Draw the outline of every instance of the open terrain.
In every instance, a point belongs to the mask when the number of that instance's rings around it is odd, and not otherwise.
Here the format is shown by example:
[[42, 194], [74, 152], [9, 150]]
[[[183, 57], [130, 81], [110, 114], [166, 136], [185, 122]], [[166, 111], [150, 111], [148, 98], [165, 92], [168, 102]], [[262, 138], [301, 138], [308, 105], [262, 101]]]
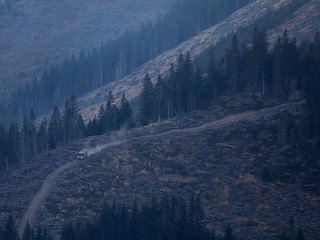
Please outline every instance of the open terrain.
[[[51, 233], [58, 234], [62, 223], [77, 219], [81, 221], [92, 220], [103, 206], [105, 202], [118, 202], [131, 205], [135, 200], [142, 203], [151, 198], [173, 193], [187, 198], [193, 191], [201, 194], [205, 207], [207, 225], [219, 232], [229, 223], [235, 228], [239, 236], [251, 239], [262, 231], [262, 239], [268, 239], [287, 228], [288, 219], [293, 216], [297, 225], [305, 231], [309, 240], [319, 236], [319, 177], [316, 173], [319, 169], [319, 141], [313, 141], [304, 146], [286, 145], [279, 144], [278, 132], [279, 118], [281, 114], [290, 113], [294, 119], [299, 116], [303, 102], [290, 103], [277, 106], [254, 95], [222, 99], [207, 109], [145, 127], [84, 139], [65, 148], [58, 149], [40, 157], [31, 164], [1, 177], [0, 189], [5, 193], [0, 202], [2, 217], [11, 211], [18, 223], [31, 211], [35, 211], [31, 222], [49, 228]], [[93, 154], [83, 161], [74, 162], [75, 152], [83, 148], [88, 148]], [[37, 196], [42, 196], [40, 202]], [[11, 200], [15, 195], [15, 201]]]
[[[89, 50], [100, 45], [102, 41], [106, 41], [125, 33], [126, 29], [135, 29], [148, 20], [152, 22], [159, 14], [165, 12], [169, 7], [173, 1], [169, 0], [126, 0], [118, 1], [114, 0], [66, 1], [44, 1], [40, 0], [30, 1], [19, 1], [9, 0], [5, 2], [12, 2], [11, 11], [0, 14], [0, 100], [9, 96], [12, 91], [17, 89], [19, 85], [23, 85], [28, 81], [33, 80], [34, 76], [39, 76], [44, 72], [45, 68], [49, 68], [53, 64], [61, 64], [65, 59], [70, 58], [72, 54], [78, 54], [81, 49]], [[0, 1], [0, 6], [4, 3]]]

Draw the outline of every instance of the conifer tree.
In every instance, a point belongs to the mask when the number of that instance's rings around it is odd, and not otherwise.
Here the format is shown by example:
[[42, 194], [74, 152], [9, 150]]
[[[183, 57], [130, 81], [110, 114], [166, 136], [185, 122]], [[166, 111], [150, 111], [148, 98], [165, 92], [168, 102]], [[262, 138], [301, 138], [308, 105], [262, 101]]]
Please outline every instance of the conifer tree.
[[49, 149], [55, 149], [63, 139], [63, 124], [61, 119], [60, 112], [57, 106], [55, 106], [53, 111], [51, 117], [49, 124], [48, 131], [48, 143]]
[[198, 65], [195, 72], [194, 82], [195, 86], [194, 92], [195, 90], [195, 93], [194, 93], [196, 97], [195, 107], [199, 107], [200, 105], [204, 100], [204, 96], [205, 92], [204, 83], [200, 67]]
[[99, 111], [98, 117], [99, 129], [100, 134], [102, 134], [106, 132], [107, 128], [107, 116], [106, 111], [103, 106], [104, 105], [101, 105]]
[[37, 152], [38, 154], [42, 154], [44, 152], [48, 150], [48, 142], [47, 125], [47, 121], [45, 118], [41, 123], [41, 124], [38, 130], [36, 138], [37, 146]]
[[78, 114], [78, 116], [75, 123], [75, 139], [79, 139], [84, 137], [85, 135], [85, 129], [86, 129], [84, 121], [81, 115], [82, 114]]
[[166, 104], [167, 114], [166, 114], [168, 118], [175, 117], [173, 116], [177, 115], [177, 109], [176, 111], [177, 103], [177, 82], [175, 78], [175, 68], [173, 63], [172, 63], [169, 70], [169, 76], [166, 84], [165, 85], [165, 100]]
[[261, 94], [265, 94], [266, 76], [267, 66], [269, 57], [268, 56], [269, 46], [267, 38], [266, 32], [262, 30], [259, 30], [255, 28], [253, 31], [252, 35], [251, 58], [251, 75], [252, 85], [256, 91], [260, 92]]
[[313, 45], [314, 43], [314, 47], [313, 51], [315, 56], [315, 59], [318, 63], [320, 66], [320, 32], [318, 31], [317, 31], [314, 38]]
[[37, 154], [37, 145], [36, 136], [37, 138], [36, 122], [35, 124], [36, 118], [35, 113], [33, 109], [31, 109], [29, 114], [28, 125], [28, 140], [30, 147], [29, 146], [30, 150], [31, 157], [35, 157]]
[[2, 124], [0, 122], [0, 171], [3, 167], [7, 167], [7, 154], [8, 134], [6, 130]]
[[32, 233], [32, 229], [28, 221], [25, 227], [25, 231], [24, 229], [22, 240], [32, 240], [33, 238]]
[[29, 129], [28, 120], [26, 116], [25, 116], [23, 121], [22, 128], [20, 134], [21, 141], [20, 142], [20, 163], [24, 164], [26, 161], [32, 157], [30, 146], [30, 133]]
[[128, 124], [128, 126], [129, 128], [132, 124], [132, 110], [130, 106], [130, 104], [126, 98], [125, 94], [123, 93], [120, 101], [119, 110], [119, 119], [120, 125]]
[[231, 89], [232, 93], [236, 91], [239, 85], [239, 63], [240, 53], [239, 53], [237, 36], [236, 33], [233, 37], [230, 51], [226, 58], [225, 69], [225, 74], [228, 80], [228, 89]]
[[174, 74], [174, 79], [176, 87], [175, 92], [176, 90], [176, 105], [177, 113], [178, 115], [183, 113], [184, 111], [184, 106], [183, 106], [185, 98], [184, 93], [185, 88], [186, 90], [186, 84], [184, 80], [183, 69], [184, 57], [182, 53], [178, 56], [176, 68]]
[[19, 129], [17, 123], [12, 122], [9, 129], [8, 144], [8, 166], [11, 166], [17, 164], [19, 160], [20, 146], [21, 146], [20, 141], [20, 134]]
[[66, 101], [64, 109], [63, 121], [64, 127], [64, 141], [67, 142], [72, 141], [76, 139], [78, 134], [77, 131], [78, 126], [77, 125], [77, 120], [79, 119], [78, 106], [76, 97], [73, 94], [70, 99]]
[[154, 115], [155, 113], [154, 119], [157, 119], [158, 123], [159, 122], [164, 118], [165, 112], [164, 93], [165, 95], [165, 85], [162, 78], [160, 74], [158, 75], [157, 81], [154, 88], [155, 94], [155, 108]]
[[8, 240], [19, 240], [18, 233], [16, 229], [15, 223], [12, 216], [10, 215], [7, 220], [5, 224], [4, 230], [3, 233], [3, 239]]
[[154, 91], [153, 87], [149, 74], [146, 74], [145, 78], [144, 79], [142, 91], [140, 95], [139, 108], [139, 120], [141, 125], [143, 126], [147, 125], [153, 121], [152, 116], [153, 116], [154, 104]]
[[234, 234], [230, 225], [229, 225], [225, 228], [224, 239], [225, 240], [236, 240], [236, 236]]
[[106, 107], [106, 111], [107, 127], [107, 131], [111, 131], [116, 130], [119, 128], [118, 109], [115, 103], [114, 97], [112, 91], [109, 91], [108, 96]]
[[296, 237], [297, 240], [304, 240], [305, 239], [304, 234], [301, 228], [298, 228], [297, 232]]
[[182, 92], [182, 104], [183, 112], [188, 112], [194, 109], [194, 95], [195, 89], [194, 78], [194, 74], [192, 62], [190, 53], [188, 51], [187, 53], [183, 63], [182, 70], [182, 79], [183, 83], [182, 88], [183, 88]]
[[273, 91], [275, 96], [277, 100], [280, 100], [285, 98], [284, 85], [285, 78], [284, 77], [283, 63], [282, 46], [281, 38], [279, 36], [273, 50], [273, 54], [272, 52], [273, 58]]

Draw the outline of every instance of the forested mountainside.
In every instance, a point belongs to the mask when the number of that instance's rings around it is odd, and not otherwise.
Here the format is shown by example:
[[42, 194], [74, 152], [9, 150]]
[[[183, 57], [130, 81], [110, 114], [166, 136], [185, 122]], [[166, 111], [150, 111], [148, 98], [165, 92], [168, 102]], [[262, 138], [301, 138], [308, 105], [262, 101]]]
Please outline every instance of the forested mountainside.
[[12, 101], [5, 105], [2, 110], [8, 118], [21, 122], [23, 116], [27, 114], [29, 108], [33, 108], [38, 115], [44, 113], [56, 105], [60, 106], [73, 94], [78, 97], [126, 75], [144, 63], [193, 36], [202, 30], [224, 19], [234, 11], [252, 1], [253, 0], [245, 0], [237, 1], [238, 4], [234, 4], [233, 1], [203, 1], [197, 2], [190, 0], [186, 1], [178, 1], [172, 6], [167, 14], [158, 17], [157, 21], [153, 25], [149, 22], [144, 24], [138, 31], [128, 31], [122, 36], [114, 40], [101, 45], [99, 48], [87, 53], [83, 51], [76, 57], [74, 56], [59, 65], [54, 65], [47, 69], [42, 75], [40, 79], [36, 79], [29, 85], [25, 88], [15, 92]]
[[[164, 53], [155, 59], [150, 61], [136, 71], [120, 80], [109, 84], [90, 93], [79, 99], [79, 105], [83, 108], [81, 112], [86, 121], [94, 115], [98, 115], [99, 110], [101, 103], [106, 103], [105, 92], [112, 90], [116, 99], [119, 99], [124, 91], [129, 101], [136, 99], [142, 87], [142, 82], [147, 71], [154, 82], [157, 78], [159, 73], [163, 75], [169, 74], [170, 65], [177, 60], [177, 56], [181, 53], [185, 54], [188, 52], [195, 58], [197, 66], [207, 69], [208, 58], [213, 54], [217, 63], [223, 57], [228, 47], [230, 47], [234, 33], [237, 33], [239, 45], [246, 44], [250, 41], [254, 28], [258, 28], [267, 31], [268, 39], [274, 40], [271, 43], [284, 32], [277, 31], [277, 37], [274, 37], [275, 32], [270, 33], [272, 29], [284, 23], [287, 19], [291, 19], [296, 11], [300, 13], [299, 17], [300, 21], [296, 28], [292, 28], [293, 32], [288, 32], [289, 36], [294, 37], [296, 31], [301, 36], [300, 41], [312, 39], [317, 30], [319, 30], [319, 13], [314, 16], [315, 21], [311, 21], [311, 19], [302, 17], [308, 11], [301, 11], [307, 2], [312, 5], [312, 9], [318, 9], [320, 5], [319, 1], [301, 1], [297, 0], [290, 3], [282, 1], [258, 1], [237, 11], [224, 21], [202, 32], [193, 38], [184, 42], [172, 50]], [[309, 26], [307, 29], [302, 26]], [[285, 29], [284, 25], [281, 26]], [[257, 14], [253, 13], [260, 12]]]
[[[304, 1], [257, 0], [248, 5], [246, 1], [238, 1], [238, 5], [231, 6], [229, 1], [207, 0], [200, 3], [189, 0], [177, 0], [167, 14], [160, 16], [154, 25], [147, 23], [135, 31], [128, 31], [124, 36], [103, 44], [98, 49], [75, 56], [61, 64], [53, 66], [31, 85], [17, 91], [13, 101], [0, 109], [2, 118], [7, 117], [6, 124], [0, 124], [0, 206], [0, 240], [45, 240], [50, 238], [65, 240], [88, 239], [229, 239], [319, 239], [320, 153], [320, 40], [317, 9], [320, 3], [314, 0]], [[114, 59], [113, 82], [107, 83], [109, 71], [104, 71]], [[221, 8], [221, 15], [208, 19], [214, 6]], [[82, 161], [75, 159], [79, 151], [85, 149], [88, 154]], [[77, 96], [85, 94], [86, 86], [93, 89], [105, 85], [78, 100]], [[48, 117], [37, 120], [39, 112], [53, 110]], [[168, 33], [159, 43], [156, 32], [160, 29]], [[108, 58], [106, 52], [115, 50], [115, 58]], [[5, 17], [10, 7], [0, 11]], [[135, 40], [129, 48], [128, 39]], [[84, 85], [74, 88], [79, 81]], [[290, 25], [291, 33], [284, 27]], [[173, 49], [166, 52], [168, 46]]]
[[48, 2], [40, 0], [32, 1], [2, 0], [0, 4], [0, 83], [1, 101], [6, 100], [11, 97], [13, 91], [17, 90], [19, 86], [24, 87], [27, 82], [31, 83], [35, 76], [40, 79], [46, 67], [49, 69], [52, 64], [61, 64], [65, 59], [69, 59], [73, 54], [78, 55], [83, 48], [86, 52], [96, 47], [99, 47], [102, 43], [123, 35], [127, 29], [138, 29], [143, 22], [149, 21], [153, 23], [159, 14], [164, 14], [172, 4], [174, 0], [126, 0], [118, 1], [114, 0], [64, 1], [60, 1]]

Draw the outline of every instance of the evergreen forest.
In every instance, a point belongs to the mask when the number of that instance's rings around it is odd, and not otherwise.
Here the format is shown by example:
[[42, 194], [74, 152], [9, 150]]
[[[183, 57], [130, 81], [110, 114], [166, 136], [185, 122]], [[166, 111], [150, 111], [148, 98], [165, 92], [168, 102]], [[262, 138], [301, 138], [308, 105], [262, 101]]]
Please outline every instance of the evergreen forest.
[[203, 30], [219, 22], [241, 7], [253, 2], [253, 0], [237, 0], [235, 5], [234, 0], [220, 1], [222, 0], [211, 0], [195, 1], [191, 0], [179, 1], [177, 0], [165, 15], [159, 15], [154, 25], [149, 22], [144, 24], [136, 31], [129, 30], [125, 33], [112, 41], [107, 42], [89, 52], [81, 51], [78, 56], [73, 55], [70, 59], [66, 59], [62, 64], [54, 65], [45, 71], [39, 79], [35, 77], [32, 83], [28, 84], [23, 88], [19, 88], [13, 95], [11, 101], [5, 104], [0, 105], [1, 116], [0, 121], [9, 125], [11, 121], [22, 122], [25, 115], [29, 115], [29, 109], [34, 109], [35, 113], [39, 115], [46, 113], [56, 105], [60, 108], [73, 94], [77, 97], [81, 96], [108, 83], [119, 79], [130, 73], [138, 67], [162, 53], [169, 50]]
[[[106, 204], [98, 217], [93, 222], [79, 223], [81, 222], [65, 224], [60, 234], [60, 240], [104, 240], [108, 239], [121, 240], [148, 240], [152, 239], [165, 240], [191, 240], [195, 239], [204, 240], [237, 240], [236, 234], [230, 225], [225, 226], [222, 236], [216, 235], [214, 230], [209, 230], [204, 219], [204, 211], [201, 200], [199, 196], [192, 195], [187, 201], [181, 198], [164, 196], [160, 201], [153, 199], [149, 202], [139, 207], [136, 202], [130, 207], [114, 203], [111, 205]], [[14, 220], [10, 215], [4, 226], [0, 228], [0, 240], [49, 240], [53, 239], [46, 231], [40, 227], [34, 229], [27, 223], [23, 236], [19, 238]], [[294, 218], [290, 217], [287, 230], [279, 233], [276, 237], [283, 240], [304, 240], [304, 234], [303, 230], [295, 225]]]
[[[147, 73], [144, 79], [143, 86], [139, 99], [139, 107], [136, 120], [124, 93], [118, 107], [115, 102], [111, 91], [107, 95], [107, 104], [101, 107], [98, 115], [85, 124], [79, 112], [76, 97], [73, 96], [65, 102], [63, 113], [55, 105], [49, 123], [45, 118], [37, 127], [35, 113], [33, 109], [29, 112], [29, 117], [25, 117], [21, 126], [16, 122], [11, 122], [9, 129], [0, 124], [0, 169], [4, 170], [12, 166], [24, 164], [44, 152], [66, 144], [83, 137], [102, 134], [115, 130], [137, 126], [143, 126], [187, 113], [203, 107], [210, 102], [224, 96], [248, 92], [254, 92], [275, 100], [280, 103], [292, 100], [300, 100], [305, 99], [307, 103], [304, 109], [304, 113], [298, 123], [292, 123], [288, 120], [284, 121], [282, 132], [294, 132], [294, 137], [292, 141], [306, 145], [307, 140], [319, 136], [320, 132], [320, 97], [319, 92], [320, 82], [320, 34], [316, 33], [313, 40], [297, 44], [294, 38], [290, 38], [286, 31], [279, 37], [275, 45], [271, 48], [268, 43], [266, 32], [258, 29], [254, 29], [249, 44], [240, 47], [236, 35], [234, 35], [231, 44], [220, 61], [215, 61], [213, 56], [209, 56], [207, 69], [196, 68], [189, 53], [178, 56], [177, 61], [171, 65], [169, 76], [164, 78], [160, 76], [152, 81]], [[291, 99], [296, 92], [301, 93], [297, 99]]]

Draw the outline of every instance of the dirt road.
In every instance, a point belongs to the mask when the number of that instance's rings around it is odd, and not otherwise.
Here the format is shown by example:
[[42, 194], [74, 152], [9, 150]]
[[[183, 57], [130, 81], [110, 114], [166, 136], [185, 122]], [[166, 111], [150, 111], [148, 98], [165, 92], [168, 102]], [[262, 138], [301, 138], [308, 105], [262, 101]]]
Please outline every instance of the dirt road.
[[31, 203], [20, 224], [18, 231], [21, 237], [23, 233], [25, 228], [26, 223], [29, 222], [30, 225], [32, 225], [34, 220], [34, 216], [36, 211], [41, 205], [44, 200], [48, 195], [50, 191], [54, 185], [57, 178], [60, 173], [66, 170], [79, 164], [79, 160], [75, 160], [73, 161], [68, 163], [60, 167], [47, 176], [44, 181], [39, 191], [34, 197]]
[[274, 115], [282, 111], [294, 109], [305, 103], [304, 99], [300, 101], [287, 103], [273, 107], [262, 109], [244, 112], [228, 116], [221, 119], [215, 120], [204, 124], [200, 126], [191, 128], [183, 129], [179, 129], [166, 132], [154, 135], [143, 136], [138, 139], [144, 138], [146, 139], [151, 138], [162, 137], [172, 135], [183, 135], [196, 132], [203, 131], [207, 129], [217, 128], [221, 128], [242, 121], [250, 121], [258, 119], [262, 117], [266, 117]]
[[[25, 227], [25, 226], [28, 221], [31, 226], [32, 226], [34, 221], [34, 217], [37, 210], [41, 206], [43, 202], [50, 192], [54, 185], [60, 173], [61, 173], [70, 168], [77, 166], [81, 161], [77, 160], [73, 161], [61, 166], [46, 177], [40, 189], [36, 195], [34, 197], [28, 208], [26, 213], [25, 213], [21, 222], [18, 230], [20, 237], [22, 237]], [[89, 156], [100, 151], [109, 147], [117, 146], [126, 142], [126, 140], [121, 140], [123, 141], [117, 141], [110, 143], [98, 146], [96, 148], [88, 149], [88, 156]]]
[[[107, 148], [124, 144], [128, 141], [133, 141], [139, 139], [146, 139], [144, 140], [160, 138], [171, 135], [179, 136], [187, 134], [207, 130], [205, 129], [219, 128], [223, 127], [242, 121], [254, 120], [262, 117], [266, 117], [274, 115], [284, 110], [289, 110], [294, 109], [299, 106], [305, 103], [305, 101], [299, 101], [297, 102], [288, 103], [274, 107], [240, 113], [231, 115], [224, 118], [207, 123], [202, 125], [198, 127], [183, 129], [174, 130], [158, 134], [142, 136], [138, 138], [134, 138], [125, 140], [116, 141], [111, 143], [98, 146], [96, 148], [88, 149], [88, 154], [91, 155], [101, 151]], [[55, 182], [59, 175], [59, 174], [68, 169], [74, 167], [80, 163], [77, 159], [60, 167], [46, 177], [39, 191], [35, 196], [32, 201], [20, 224], [19, 231], [20, 236], [22, 236], [26, 223], [28, 222], [32, 225], [34, 220], [34, 216], [37, 210], [42, 204], [45, 199], [53, 187]]]

